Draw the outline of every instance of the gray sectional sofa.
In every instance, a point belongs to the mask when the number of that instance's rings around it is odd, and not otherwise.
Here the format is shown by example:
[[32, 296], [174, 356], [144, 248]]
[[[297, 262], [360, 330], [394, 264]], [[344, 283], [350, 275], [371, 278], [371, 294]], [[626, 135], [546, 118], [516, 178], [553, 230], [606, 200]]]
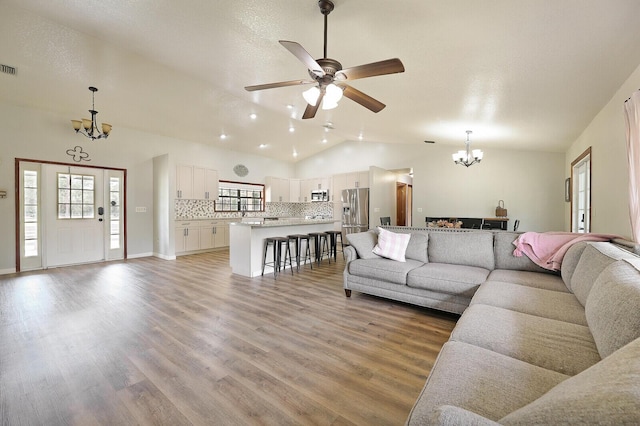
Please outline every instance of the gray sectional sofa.
[[368, 253], [376, 242], [376, 232], [347, 235], [351, 246], [345, 248], [344, 288], [347, 295], [355, 291], [461, 314], [448, 342], [444, 345], [422, 391], [407, 420], [408, 425], [436, 424], [445, 425], [477, 424], [640, 424], [640, 257], [612, 243], [578, 242], [566, 252], [560, 273], [549, 273], [526, 258], [512, 256], [516, 233], [479, 231], [463, 232], [398, 229], [411, 234], [405, 262], [383, 259]]

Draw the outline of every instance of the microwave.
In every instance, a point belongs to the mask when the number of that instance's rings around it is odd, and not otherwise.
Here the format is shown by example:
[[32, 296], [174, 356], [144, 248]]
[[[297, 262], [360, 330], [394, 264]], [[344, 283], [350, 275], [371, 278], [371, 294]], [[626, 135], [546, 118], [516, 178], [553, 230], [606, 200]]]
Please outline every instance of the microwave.
[[312, 202], [316, 202], [329, 201], [329, 191], [327, 190], [312, 190], [311, 193], [311, 200]]

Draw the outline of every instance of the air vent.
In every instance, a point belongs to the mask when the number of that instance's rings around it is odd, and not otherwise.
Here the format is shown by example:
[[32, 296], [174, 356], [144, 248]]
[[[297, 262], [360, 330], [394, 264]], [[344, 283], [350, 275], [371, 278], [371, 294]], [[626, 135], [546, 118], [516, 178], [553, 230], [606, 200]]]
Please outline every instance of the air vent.
[[0, 71], [3, 73], [14, 75], [16, 74], [16, 68], [7, 65], [1, 64], [0, 65]]

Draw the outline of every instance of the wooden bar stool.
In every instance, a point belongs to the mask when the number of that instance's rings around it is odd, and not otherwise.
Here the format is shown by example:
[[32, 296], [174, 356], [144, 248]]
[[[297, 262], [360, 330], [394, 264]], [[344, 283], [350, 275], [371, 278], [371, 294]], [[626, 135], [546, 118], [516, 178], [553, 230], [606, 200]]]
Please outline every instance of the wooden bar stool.
[[295, 242], [296, 251], [295, 256], [297, 264], [297, 272], [300, 268], [301, 256], [303, 254], [302, 247], [302, 243], [304, 240], [305, 244], [304, 258], [303, 265], [307, 263], [308, 259], [312, 270], [313, 268], [313, 262], [311, 258], [310, 240], [310, 236], [306, 234], [293, 234], [286, 237]]

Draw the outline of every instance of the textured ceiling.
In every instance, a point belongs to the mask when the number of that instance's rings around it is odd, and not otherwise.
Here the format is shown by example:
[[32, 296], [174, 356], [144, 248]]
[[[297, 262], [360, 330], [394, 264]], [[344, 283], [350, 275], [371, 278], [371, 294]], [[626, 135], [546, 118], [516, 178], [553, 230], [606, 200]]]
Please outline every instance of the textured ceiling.
[[[323, 19], [315, 0], [225, 1], [123, 0], [0, 0], [0, 62], [19, 68], [15, 80], [0, 79], [0, 98], [7, 102], [61, 112], [75, 118], [90, 105], [90, 84], [100, 89], [95, 98], [100, 120], [113, 124], [115, 137], [120, 126], [287, 160], [302, 159], [345, 140], [357, 140], [417, 144], [427, 139], [461, 148], [467, 128], [473, 130], [472, 141], [476, 146], [564, 152], [640, 62], [640, 0], [467, 0], [431, 1], [335, 0], [336, 8], [329, 16], [328, 55], [348, 67], [395, 57], [402, 59], [407, 72], [353, 81], [353, 86], [388, 105], [377, 115], [344, 97], [337, 109], [319, 112], [313, 120], [300, 120], [305, 107], [301, 87], [289, 87], [249, 93], [243, 86], [309, 77], [305, 67], [277, 41], [295, 40], [317, 59], [323, 55]], [[335, 129], [325, 133], [323, 125], [330, 120]]]

